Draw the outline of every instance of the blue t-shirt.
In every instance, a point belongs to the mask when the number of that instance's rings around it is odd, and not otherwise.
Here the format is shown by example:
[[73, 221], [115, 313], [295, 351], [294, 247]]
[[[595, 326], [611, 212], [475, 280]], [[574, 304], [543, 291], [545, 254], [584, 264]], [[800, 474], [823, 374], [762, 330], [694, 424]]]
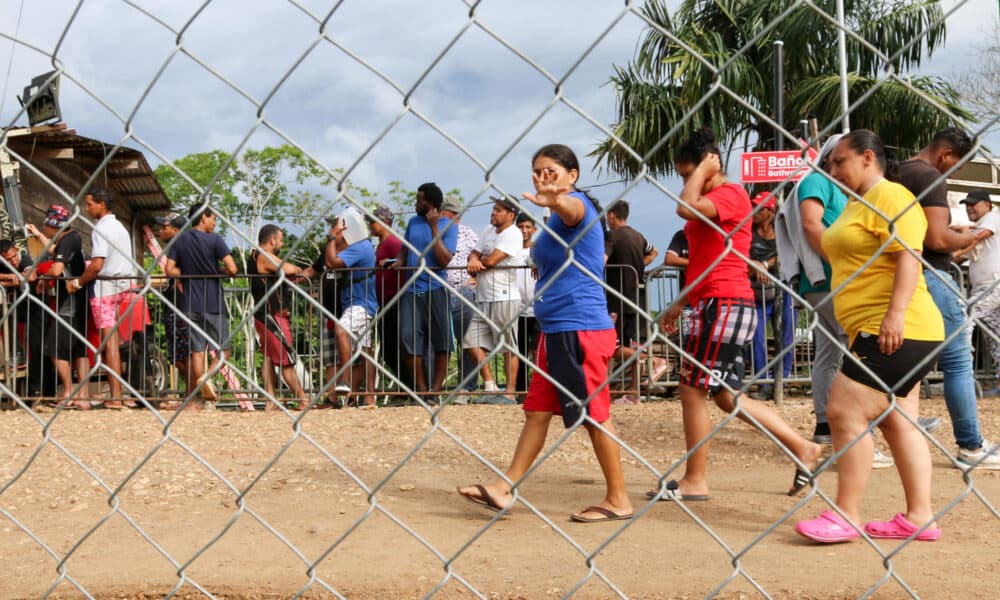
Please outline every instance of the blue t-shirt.
[[[847, 203], [847, 197], [838, 186], [833, 183], [828, 177], [818, 172], [812, 172], [802, 179], [798, 187], [798, 198], [800, 203], [806, 199], [812, 199], [820, 201], [824, 207], [824, 211], [821, 221], [825, 228], [829, 228], [840, 215]], [[827, 292], [831, 290], [830, 283], [832, 276], [832, 270], [830, 264], [826, 261], [822, 261], [823, 270], [826, 276], [826, 283], [819, 286], [813, 286], [803, 271], [799, 279], [799, 294], [815, 292]]]
[[[407, 224], [404, 239], [415, 247], [417, 251], [408, 248], [406, 266], [414, 268], [419, 265], [422, 252], [425, 257], [428, 268], [442, 268], [448, 265], [440, 265], [436, 260], [431, 243], [433, 238], [429, 224], [424, 217], [418, 215], [411, 218]], [[458, 226], [452, 226], [452, 221], [446, 217], [441, 217], [438, 223], [438, 231], [443, 232], [442, 241], [447, 249], [452, 253], [456, 251], [458, 239]], [[421, 293], [442, 287], [442, 283], [431, 278], [430, 274], [424, 273], [406, 289], [408, 293]]]
[[224, 305], [222, 294], [220, 261], [231, 254], [231, 250], [227, 247], [223, 238], [215, 233], [208, 233], [197, 230], [189, 230], [180, 234], [174, 241], [168, 252], [168, 258], [173, 259], [184, 276], [193, 275], [197, 276], [206, 275], [215, 276], [210, 278], [181, 279], [184, 290], [181, 303], [181, 310], [190, 313], [207, 313], [222, 314]]
[[[544, 229], [534, 247], [533, 255], [539, 274], [535, 289], [542, 293], [534, 302], [535, 316], [543, 333], [555, 333], [573, 331], [594, 331], [610, 329], [613, 325], [607, 310], [607, 303], [604, 290], [598, 282], [604, 279], [604, 233], [599, 223], [593, 225], [581, 237], [580, 232], [598, 219], [597, 211], [586, 195], [579, 191], [569, 194], [581, 201], [585, 209], [584, 219], [572, 229], [564, 224], [557, 213], [553, 212], [546, 225], [559, 239]], [[563, 243], [571, 246], [575, 260], [584, 266], [586, 272], [575, 264], [560, 270], [569, 258], [568, 252]]]
[[342, 260], [347, 268], [365, 269], [346, 272], [345, 279], [350, 282], [341, 291], [341, 305], [344, 310], [351, 306], [363, 306], [370, 316], [374, 316], [378, 309], [374, 272], [375, 260], [375, 251], [374, 247], [369, 239], [364, 239], [348, 246], [338, 253], [338, 257]]

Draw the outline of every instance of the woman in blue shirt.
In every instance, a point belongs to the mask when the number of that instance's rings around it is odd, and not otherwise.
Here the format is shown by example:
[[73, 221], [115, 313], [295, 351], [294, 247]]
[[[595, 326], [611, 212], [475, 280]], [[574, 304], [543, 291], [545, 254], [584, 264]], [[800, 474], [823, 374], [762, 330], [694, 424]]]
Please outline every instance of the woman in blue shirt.
[[571, 516], [574, 521], [593, 522], [631, 518], [633, 509], [625, 487], [618, 444], [611, 436], [617, 434], [609, 419], [610, 393], [607, 383], [607, 367], [616, 345], [616, 334], [607, 311], [603, 286], [604, 236], [598, 209], [586, 194], [574, 189], [580, 173], [576, 155], [566, 145], [546, 145], [535, 153], [532, 163], [533, 181], [537, 194], [524, 193], [523, 197], [536, 205], [550, 209], [552, 213], [534, 248], [534, 259], [539, 272], [534, 303], [536, 318], [542, 332], [536, 356], [537, 369], [532, 377], [524, 404], [526, 420], [505, 479], [458, 488], [458, 493], [475, 504], [494, 511], [504, 510], [513, 499], [510, 482], [518, 485], [543, 448], [551, 419], [556, 414], [562, 415], [565, 427], [582, 425], [589, 434], [606, 481], [606, 495], [602, 501]]

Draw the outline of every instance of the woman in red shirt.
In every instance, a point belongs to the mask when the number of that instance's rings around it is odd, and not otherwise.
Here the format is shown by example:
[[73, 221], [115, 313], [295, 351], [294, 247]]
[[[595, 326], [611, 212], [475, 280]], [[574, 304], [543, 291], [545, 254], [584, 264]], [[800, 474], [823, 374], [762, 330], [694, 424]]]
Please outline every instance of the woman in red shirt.
[[[734, 399], [734, 391], [741, 388], [744, 365], [742, 349], [752, 338], [756, 323], [755, 302], [748, 275], [752, 206], [743, 186], [729, 182], [721, 167], [720, 152], [711, 131], [706, 128], [694, 132], [676, 151], [676, 170], [685, 182], [676, 213], [687, 220], [684, 231], [689, 243], [689, 262], [686, 275], [687, 286], [661, 318], [661, 328], [669, 334], [678, 331], [677, 320], [685, 304], [692, 305], [692, 331], [685, 343], [679, 390], [682, 406], [686, 445], [690, 453], [683, 479], [663, 482], [661, 488], [647, 493], [649, 498], [690, 501], [709, 499], [706, 475], [712, 422], [705, 402], [707, 394], [723, 410], [767, 431], [776, 438], [806, 467], [811, 469], [821, 456], [822, 447], [804, 438], [772, 409], [740, 393], [738, 406]], [[797, 469], [789, 495], [797, 494], [809, 481], [809, 471]]]

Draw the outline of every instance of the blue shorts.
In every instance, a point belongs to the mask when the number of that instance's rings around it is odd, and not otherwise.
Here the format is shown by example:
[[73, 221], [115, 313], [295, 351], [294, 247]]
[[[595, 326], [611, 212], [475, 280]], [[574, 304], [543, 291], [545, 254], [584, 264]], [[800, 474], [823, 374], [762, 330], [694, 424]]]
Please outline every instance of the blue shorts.
[[449, 352], [453, 349], [449, 292], [442, 287], [421, 293], [404, 293], [398, 302], [399, 310], [400, 340], [406, 355], [423, 355], [426, 351], [429, 339], [432, 353]]

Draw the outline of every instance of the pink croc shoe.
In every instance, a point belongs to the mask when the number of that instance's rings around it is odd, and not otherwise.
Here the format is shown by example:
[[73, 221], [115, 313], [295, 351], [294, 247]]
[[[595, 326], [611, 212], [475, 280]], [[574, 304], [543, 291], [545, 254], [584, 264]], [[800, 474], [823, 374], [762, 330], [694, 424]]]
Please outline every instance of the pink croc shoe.
[[[894, 539], [906, 539], [911, 537], [920, 527], [909, 521], [902, 513], [898, 513], [889, 521], [871, 521], [865, 524], [865, 531], [871, 538]], [[913, 539], [920, 541], [937, 541], [942, 536], [941, 527], [936, 526], [927, 528]]]
[[798, 521], [795, 526], [796, 532], [809, 539], [823, 543], [839, 543], [852, 541], [860, 537], [860, 533], [852, 527], [833, 510], [824, 510], [819, 517], [809, 520]]

